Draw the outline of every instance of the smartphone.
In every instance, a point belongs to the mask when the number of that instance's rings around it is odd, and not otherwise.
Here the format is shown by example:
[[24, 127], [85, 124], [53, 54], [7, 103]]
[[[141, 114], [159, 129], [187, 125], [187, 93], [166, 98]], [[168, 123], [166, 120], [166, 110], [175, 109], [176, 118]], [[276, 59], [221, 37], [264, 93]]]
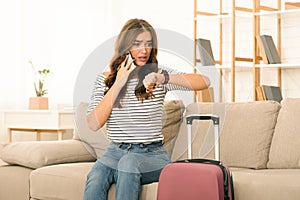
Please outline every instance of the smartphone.
[[[128, 52], [127, 55], [129, 55], [125, 63], [125, 67], [127, 64], [127, 63], [131, 62], [133, 59], [130, 52]], [[132, 65], [133, 67], [134, 63], [133, 61], [132, 64], [129, 66], [128, 71], [131, 67]]]

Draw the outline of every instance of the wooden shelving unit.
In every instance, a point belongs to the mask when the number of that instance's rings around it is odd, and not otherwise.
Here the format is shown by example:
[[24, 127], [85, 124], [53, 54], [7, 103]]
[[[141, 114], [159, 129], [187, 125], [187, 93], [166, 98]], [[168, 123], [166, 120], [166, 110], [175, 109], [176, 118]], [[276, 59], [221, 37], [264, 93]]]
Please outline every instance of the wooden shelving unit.
[[[272, 69], [277, 70], [277, 85], [282, 89], [282, 70], [287, 69], [300, 69], [300, 63], [265, 64], [261, 64], [262, 58], [260, 55], [260, 51], [255, 37], [264, 34], [261, 28], [261, 24], [265, 17], [274, 17], [276, 29], [275, 32], [277, 41], [275, 41], [279, 55], [281, 55], [281, 46], [282, 16], [287, 15], [287, 14], [300, 13], [300, 2], [289, 2], [281, 0], [275, 0], [272, 2], [268, 2], [268, 4], [272, 3], [277, 5], [273, 7], [266, 5], [261, 5], [260, 0], [253, 0], [252, 8], [248, 8], [236, 6], [236, 0], [231, 0], [231, 10], [228, 12], [224, 12], [222, 0], [214, 1], [214, 3], [219, 3], [219, 8], [213, 12], [206, 12], [202, 10], [198, 10], [197, 6], [201, 7], [201, 3], [205, 0], [194, 0], [194, 67], [201, 61], [197, 57], [197, 45], [196, 41], [199, 37], [197, 30], [201, 28], [205, 29], [205, 27], [199, 27], [198, 24], [201, 20], [215, 19], [219, 19], [218, 26], [219, 43], [218, 56], [219, 60], [216, 60], [216, 66], [202, 66], [207, 68], [205, 69], [213, 68], [218, 70], [220, 78], [219, 87], [219, 99], [222, 100], [223, 76], [225, 71], [231, 73], [231, 101], [235, 102], [236, 71], [247, 70], [253, 71], [253, 100], [257, 100], [256, 88], [261, 84], [261, 69]], [[253, 32], [251, 40], [253, 41], [253, 54], [247, 58], [243, 57], [238, 57], [236, 51], [236, 18], [240, 16], [241, 13], [246, 13], [250, 20], [252, 20]], [[230, 64], [225, 66], [223, 64], [223, 31], [224, 27], [229, 25], [222, 22], [225, 20], [230, 20], [231, 36], [231, 47]], [[246, 62], [248, 64], [244, 66], [237, 66], [236, 61]], [[196, 93], [194, 99], [196, 102]]]
[[[258, 98], [256, 90], [256, 87], [260, 86], [260, 68], [258, 64], [260, 64], [260, 60], [262, 60], [261, 56], [260, 55], [260, 51], [257, 43], [256, 36], [260, 36], [261, 34], [261, 29], [260, 25], [261, 21], [261, 11], [276, 12], [280, 11], [281, 9], [281, 0], [277, 0], [277, 8], [273, 8], [268, 6], [263, 6], [260, 4], [260, 0], [253, 0], [253, 22], [254, 26], [253, 31], [254, 38], [253, 43], [253, 56], [254, 60], [253, 65], [253, 95], [254, 100], [257, 100]], [[277, 49], [280, 56], [281, 54], [281, 19], [277, 17]], [[281, 69], [277, 67], [278, 81], [278, 85], [281, 89]]]
[[273, 15], [276, 21], [277, 29], [276, 35], [277, 33], [277, 49], [280, 56], [281, 54], [281, 33], [282, 25], [281, 16], [288, 13], [295, 13], [300, 12], [300, 2], [296, 3], [284, 2], [285, 6], [293, 7], [295, 9], [282, 9], [283, 2], [280, 0], [276, 0], [277, 5], [276, 7], [264, 6], [260, 4], [260, 0], [253, 0], [253, 22], [254, 26], [253, 33], [254, 37], [253, 42], [253, 90], [254, 97], [253, 95], [254, 100], [258, 100], [256, 89], [261, 83], [260, 76], [261, 69], [266, 68], [270, 69], [272, 68], [277, 70], [277, 85], [282, 89], [282, 69], [291, 69], [300, 68], [300, 63], [290, 64], [260, 64], [261, 59], [262, 60], [256, 39], [256, 35], [257, 36], [261, 35], [261, 21], [264, 19], [260, 19], [264, 16], [269, 16]]
[[[234, 102], [235, 100], [235, 86], [236, 82], [235, 81], [236, 77], [235, 71], [236, 73], [236, 61], [248, 62], [252, 63], [249, 65], [252, 66], [253, 59], [250, 57], [246, 58], [242, 57], [237, 57], [235, 49], [236, 41], [236, 11], [246, 12], [252, 14], [253, 10], [249, 8], [237, 7], [235, 0], [231, 0], [231, 9], [230, 13], [223, 12], [223, 1], [219, 0], [219, 9], [215, 12], [206, 12], [198, 10], [197, 4], [201, 2], [201, 0], [194, 0], [194, 65], [195, 67], [200, 60], [197, 57], [197, 47], [196, 40], [198, 37], [197, 32], [198, 28], [197, 22], [202, 19], [198, 17], [200, 16], [210, 18], [216, 18], [220, 19], [219, 22], [219, 50], [218, 54], [219, 59], [215, 62], [220, 66], [216, 66], [219, 72], [220, 79], [219, 86], [220, 90], [219, 91], [219, 96], [220, 102], [222, 99], [222, 89], [223, 85], [222, 81], [223, 77], [223, 70], [231, 70], [231, 101]], [[224, 25], [222, 20], [227, 18], [231, 20], [230, 26], [231, 24], [231, 51], [230, 66], [223, 66], [223, 29]], [[196, 74], [196, 68], [195, 71]]]

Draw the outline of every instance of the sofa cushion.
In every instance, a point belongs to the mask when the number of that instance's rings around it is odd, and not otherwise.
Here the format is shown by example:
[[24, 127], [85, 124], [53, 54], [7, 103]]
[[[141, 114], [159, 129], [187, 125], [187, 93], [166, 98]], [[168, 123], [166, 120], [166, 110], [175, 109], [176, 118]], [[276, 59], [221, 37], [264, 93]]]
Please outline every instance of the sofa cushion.
[[273, 169], [253, 170], [247, 169], [243, 170], [237, 169], [231, 169], [233, 179], [234, 183], [234, 191], [235, 199], [250, 200], [299, 200], [300, 194], [300, 169]]
[[3, 200], [28, 200], [29, 198], [29, 176], [32, 171], [33, 170], [25, 167], [16, 166], [8, 165], [6, 166], [1, 166], [0, 169], [0, 199]]
[[[75, 118], [76, 123], [76, 127], [73, 138], [79, 140], [83, 141], [88, 151], [96, 158], [100, 157], [104, 152], [109, 144], [109, 140], [106, 136], [106, 131], [105, 126], [95, 132], [91, 130], [88, 126], [86, 119], [86, 111], [88, 107], [88, 103], [81, 102], [77, 108]], [[162, 124], [163, 122], [162, 131], [164, 138], [164, 146], [169, 155], [171, 155], [173, 148], [179, 130], [181, 119], [182, 121], [182, 116], [184, 109], [183, 101], [177, 100], [164, 101]]]
[[[44, 167], [33, 171], [30, 176], [30, 196], [35, 199], [64, 199], [81, 200], [83, 196], [85, 185], [87, 175], [94, 163], [73, 163], [71, 164], [63, 164]], [[143, 185], [140, 199], [145, 200], [156, 199], [157, 183], [153, 183], [151, 184]], [[115, 194], [115, 185], [111, 186], [108, 196], [108, 200], [114, 200]]]
[[[271, 141], [275, 126], [280, 105], [279, 103], [271, 101], [264, 101], [260, 102], [246, 102], [228, 103], [224, 104], [220, 103], [196, 103], [192, 104], [187, 107], [186, 114], [201, 113], [212, 113], [220, 116], [220, 158], [222, 162], [232, 167], [240, 167], [260, 169], [261, 168], [266, 168]], [[213, 158], [214, 145], [213, 128], [212, 123], [208, 121], [199, 122], [195, 121], [192, 128], [193, 136], [193, 142], [192, 144], [194, 157], [206, 157]], [[187, 144], [186, 139], [186, 126], [184, 122], [181, 131], [176, 142], [173, 156], [178, 155], [171, 160], [186, 158]]]
[[223, 128], [221, 132], [221, 158], [223, 162], [228, 163], [229, 166], [242, 167], [258, 169], [266, 168], [272, 138], [277, 119], [278, 113], [281, 107], [279, 103], [272, 101], [262, 101], [260, 102], [238, 103], [229, 103], [226, 107], [226, 115]]
[[35, 170], [31, 173], [30, 178], [30, 197], [38, 199], [70, 199], [74, 200], [78, 199], [82, 199], [85, 186], [86, 178], [87, 175], [94, 163], [92, 162], [87, 162], [85, 163], [78, 163], [66, 164], [54, 165], [41, 168]]
[[299, 164], [300, 154], [300, 128], [299, 124], [300, 120], [300, 98], [296, 99], [285, 99], [280, 103], [282, 103], [282, 107], [279, 114], [271, 146], [268, 165], [268, 168], [300, 168]]
[[10, 164], [14, 164], [23, 166], [31, 168], [38, 168], [43, 166], [61, 163], [75, 162], [92, 161], [96, 160], [91, 155], [84, 147], [80, 141], [74, 140], [65, 140], [61, 141], [45, 141], [19, 142], [11, 143], [5, 146], [0, 153], [0, 158], [4, 161]]

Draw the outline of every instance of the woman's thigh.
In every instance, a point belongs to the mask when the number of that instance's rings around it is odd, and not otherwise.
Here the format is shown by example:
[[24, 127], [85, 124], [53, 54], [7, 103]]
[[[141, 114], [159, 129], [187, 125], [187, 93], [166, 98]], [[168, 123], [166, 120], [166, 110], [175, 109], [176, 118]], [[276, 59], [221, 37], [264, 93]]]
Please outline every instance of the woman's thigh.
[[142, 184], [150, 183], [153, 182], [158, 181], [159, 176], [161, 171], [163, 167], [169, 163], [170, 163], [170, 160], [164, 148], [160, 145], [148, 145], [150, 146], [146, 146], [143, 148], [134, 148], [121, 158], [118, 165], [118, 171], [121, 171], [131, 173], [138, 173], [142, 174]]

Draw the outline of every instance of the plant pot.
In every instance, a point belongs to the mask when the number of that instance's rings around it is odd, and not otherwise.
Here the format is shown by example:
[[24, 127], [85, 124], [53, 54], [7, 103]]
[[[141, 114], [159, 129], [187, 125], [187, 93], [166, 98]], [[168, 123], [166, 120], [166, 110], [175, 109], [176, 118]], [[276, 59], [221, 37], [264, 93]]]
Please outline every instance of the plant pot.
[[48, 97], [30, 97], [29, 102], [29, 109], [46, 110], [48, 109]]

